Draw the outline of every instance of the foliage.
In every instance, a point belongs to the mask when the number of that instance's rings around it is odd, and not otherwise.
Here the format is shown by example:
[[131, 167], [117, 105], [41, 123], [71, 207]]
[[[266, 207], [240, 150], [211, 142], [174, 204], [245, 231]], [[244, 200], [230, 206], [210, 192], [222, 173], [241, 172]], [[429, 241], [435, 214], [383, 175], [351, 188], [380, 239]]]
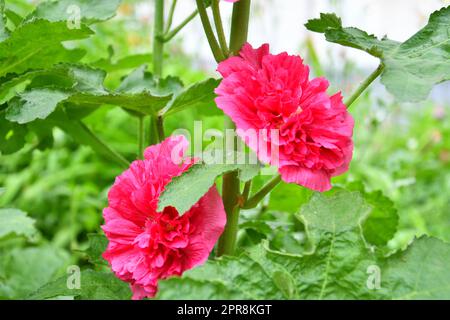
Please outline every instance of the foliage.
[[[164, 78], [150, 73], [153, 68], [149, 27], [115, 16], [118, 9], [126, 17], [128, 1], [48, 0], [36, 6], [20, 0], [0, 2], [0, 299], [131, 299], [129, 286], [115, 277], [101, 256], [107, 244], [106, 238], [99, 232], [108, 189], [122, 169], [142, 154], [135, 141], [154, 135], [149, 118], [163, 120], [166, 133], [181, 128], [192, 129], [194, 120], [202, 119], [204, 129], [223, 127], [223, 114], [214, 104], [214, 91], [220, 81], [190, 66], [190, 58], [181, 52], [176, 43], [170, 45], [171, 54], [166, 57]], [[280, 183], [256, 208], [240, 212], [237, 256], [212, 257], [204, 265], [189, 271], [179, 278], [166, 279], [160, 283], [158, 299], [450, 299], [448, 266], [450, 258], [450, 205], [446, 191], [450, 188], [450, 130], [447, 105], [425, 100], [434, 85], [450, 79], [449, 46], [450, 6], [431, 14], [427, 25], [404, 43], [377, 38], [357, 28], [344, 27], [340, 18], [333, 14], [323, 14], [305, 25], [310, 30], [324, 34], [328, 41], [364, 51], [380, 59], [383, 69], [380, 80], [395, 98], [395, 103], [383, 91], [380, 98], [369, 89], [355, 104], [351, 111], [355, 121], [355, 156], [348, 174], [334, 179], [335, 189], [322, 195], [292, 184]], [[185, 213], [214, 183], [220, 186], [223, 174], [238, 171], [242, 183], [252, 180], [251, 197], [272, 177], [259, 175], [260, 165], [212, 165], [197, 163], [183, 175], [172, 180], [162, 195], [159, 207], [172, 206]], [[81, 288], [67, 288], [67, 267], [73, 264], [81, 266]], [[82, 13], [79, 28], [69, 28], [67, 5], [78, 5]], [[146, 128], [144, 137], [140, 136], [140, 120]], [[209, 141], [203, 140], [203, 150], [207, 150]], [[318, 69], [327, 71], [315, 60]], [[381, 281], [377, 287], [377, 271]]]
[[333, 14], [321, 14], [320, 19], [311, 20], [305, 25], [309, 30], [326, 34], [326, 40], [365, 51], [372, 55], [381, 59], [385, 69], [382, 75], [382, 82], [397, 99], [404, 101], [419, 101], [426, 98], [434, 85], [450, 79], [450, 53], [448, 31], [450, 16], [450, 7], [445, 7], [431, 15], [427, 25], [405, 42], [401, 43], [385, 38], [380, 40], [357, 28], [344, 28], [340, 18]]

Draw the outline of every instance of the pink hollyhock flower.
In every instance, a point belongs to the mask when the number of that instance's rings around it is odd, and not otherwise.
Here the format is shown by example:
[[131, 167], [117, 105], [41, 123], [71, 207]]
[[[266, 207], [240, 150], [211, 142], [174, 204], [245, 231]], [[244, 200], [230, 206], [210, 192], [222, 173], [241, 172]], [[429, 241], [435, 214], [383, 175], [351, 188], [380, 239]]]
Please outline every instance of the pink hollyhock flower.
[[192, 161], [182, 158], [189, 142], [182, 136], [168, 138], [160, 144], [147, 148], [144, 153], [145, 159], [134, 161], [127, 170], [117, 177], [115, 182], [108, 194], [109, 205], [103, 212], [105, 223], [102, 227], [109, 241], [108, 246], [103, 256], [110, 264], [113, 271], [119, 279], [130, 283], [134, 299], [141, 299], [145, 297], [154, 297], [157, 291], [158, 281], [174, 275], [179, 276], [185, 271], [205, 262], [222, 232], [227, 221], [221, 197], [214, 185], [189, 211], [180, 216], [175, 208], [167, 207], [162, 211], [157, 210], [159, 196], [171, 179], [182, 174], [190, 167]]
[[[269, 45], [265, 44], [254, 50], [250, 44], [244, 44], [239, 56], [231, 57], [219, 64], [218, 71], [223, 76], [223, 80], [216, 90], [218, 96], [215, 100], [218, 106], [233, 120], [237, 127], [237, 133], [251, 149], [255, 151], [262, 162], [277, 166], [283, 180], [289, 183], [296, 183], [317, 191], [325, 191], [331, 188], [330, 178], [347, 171], [352, 157], [353, 146], [352, 135], [354, 123], [344, 104], [340, 92], [330, 97], [326, 91], [329, 85], [325, 78], [309, 79], [309, 67], [305, 65], [300, 57], [282, 53], [275, 55], [269, 53]], [[267, 133], [262, 143], [268, 145], [261, 148], [261, 141], [256, 141], [247, 134], [249, 130], [264, 131], [276, 131], [276, 139]], [[265, 150], [273, 150], [275, 144], [277, 148], [277, 155], [268, 155]]]

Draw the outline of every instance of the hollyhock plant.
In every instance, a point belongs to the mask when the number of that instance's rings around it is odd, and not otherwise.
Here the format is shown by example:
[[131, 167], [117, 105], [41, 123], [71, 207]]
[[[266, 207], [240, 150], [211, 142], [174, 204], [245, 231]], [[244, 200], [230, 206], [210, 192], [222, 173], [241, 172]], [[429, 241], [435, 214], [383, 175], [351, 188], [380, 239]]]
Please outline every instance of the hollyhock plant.
[[158, 287], [158, 281], [174, 275], [179, 276], [185, 271], [205, 262], [222, 232], [227, 221], [221, 197], [214, 185], [190, 210], [182, 215], [173, 207], [167, 207], [162, 211], [157, 210], [159, 196], [171, 179], [182, 174], [190, 167], [193, 161], [183, 156], [188, 144], [183, 135], [168, 138], [160, 144], [146, 148], [143, 160], [134, 161], [127, 170], [117, 177], [115, 182], [108, 194], [108, 206], [103, 212], [105, 223], [102, 227], [109, 241], [108, 247], [102, 256], [108, 261], [117, 277], [124, 281], [129, 282], [133, 293], [133, 299], [141, 299], [145, 297], [154, 297]]
[[[279, 173], [285, 182], [298, 184], [317, 191], [325, 191], [331, 188], [330, 178], [347, 171], [352, 157], [353, 146], [352, 137], [354, 123], [344, 104], [340, 93], [330, 96], [326, 91], [330, 83], [324, 78], [309, 79], [309, 67], [303, 63], [301, 57], [282, 53], [275, 55], [269, 53], [269, 45], [265, 44], [256, 50], [249, 44], [244, 44], [239, 56], [231, 57], [219, 64], [218, 71], [224, 78], [216, 91], [216, 103], [232, 120], [237, 126], [237, 134], [255, 151], [262, 162], [278, 166]], [[261, 143], [250, 138], [246, 133], [249, 129], [258, 131], [265, 130], [278, 132], [275, 140], [268, 133], [264, 140], [267, 145], [262, 151]], [[272, 150], [275, 143], [278, 150], [276, 159], [263, 150]]]

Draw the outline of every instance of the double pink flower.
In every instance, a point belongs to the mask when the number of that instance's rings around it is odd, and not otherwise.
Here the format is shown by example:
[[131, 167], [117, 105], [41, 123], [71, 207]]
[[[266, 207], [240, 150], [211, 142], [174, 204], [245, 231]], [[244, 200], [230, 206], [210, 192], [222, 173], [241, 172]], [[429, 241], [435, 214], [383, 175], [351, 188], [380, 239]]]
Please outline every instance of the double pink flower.
[[227, 221], [221, 197], [214, 185], [190, 210], [182, 215], [173, 207], [167, 207], [162, 211], [157, 210], [159, 196], [171, 179], [189, 169], [191, 161], [186, 161], [180, 164], [176, 163], [173, 152], [183, 147], [180, 153], [175, 158], [182, 158], [188, 144], [183, 136], [169, 137], [160, 144], [147, 148], [144, 153], [145, 159], [134, 161], [128, 170], [118, 176], [108, 195], [109, 206], [103, 212], [105, 223], [102, 227], [109, 241], [107, 249], [103, 256], [110, 264], [113, 272], [122, 280], [130, 283], [134, 299], [141, 299], [145, 297], [152, 297], [157, 293], [158, 280], [173, 276], [179, 276], [185, 271], [205, 262], [222, 232]]
[[[218, 70], [224, 79], [216, 90], [217, 95], [216, 103], [234, 122], [238, 129], [237, 133], [257, 154], [261, 161], [278, 166], [282, 178], [285, 182], [298, 184], [317, 191], [325, 191], [331, 188], [330, 178], [348, 170], [352, 155], [353, 148], [352, 135], [354, 123], [344, 104], [340, 93], [331, 96], [327, 95], [328, 81], [324, 78], [309, 79], [309, 67], [305, 65], [300, 57], [282, 53], [275, 55], [269, 54], [269, 45], [265, 44], [257, 49], [253, 49], [250, 44], [245, 44], [238, 56], [232, 57], [219, 64]], [[267, 145], [261, 151], [261, 141], [257, 141], [245, 133], [249, 130], [267, 130]], [[273, 150], [273, 143], [277, 144], [278, 153], [275, 160], [266, 150]], [[273, 140], [269, 132], [276, 129], [277, 139]]]

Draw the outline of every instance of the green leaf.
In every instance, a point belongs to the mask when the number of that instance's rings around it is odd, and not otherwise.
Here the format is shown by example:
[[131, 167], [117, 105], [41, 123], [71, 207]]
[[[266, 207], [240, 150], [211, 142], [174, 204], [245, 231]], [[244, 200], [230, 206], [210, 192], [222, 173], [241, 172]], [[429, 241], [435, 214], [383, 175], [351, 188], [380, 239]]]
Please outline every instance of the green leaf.
[[1, 276], [4, 280], [0, 282], [0, 297], [4, 297], [10, 299], [24, 299], [32, 292], [38, 289], [38, 288], [54, 278], [61, 269], [68, 261], [68, 256], [60, 250], [49, 246], [21, 249], [17, 248], [9, 252], [3, 253], [0, 264], [0, 272]]
[[15, 27], [17, 27], [23, 21], [23, 17], [21, 16], [17, 13], [12, 10], [8, 9], [6, 9], [4, 13], [5, 15], [14, 26]]
[[89, 246], [87, 250], [86, 249], [86, 253], [90, 262], [96, 265], [108, 265], [107, 261], [102, 258], [102, 254], [105, 252], [108, 242], [107, 238], [102, 234], [88, 234]]
[[[284, 298], [283, 294], [278, 288], [273, 279], [267, 274], [262, 266], [245, 254], [238, 257], [223, 257], [219, 259], [209, 261], [202, 266], [188, 271], [184, 273], [182, 278], [172, 278], [168, 280], [160, 281], [160, 288], [157, 297], [159, 299], [264, 299], [270, 297], [270, 299], [280, 299]], [[278, 279], [279, 284], [285, 286], [280, 279]]]
[[215, 104], [214, 100], [216, 96], [214, 91], [220, 82], [220, 80], [210, 78], [204, 81], [196, 83], [187, 88], [176, 95], [174, 97], [170, 103], [163, 109], [162, 113], [166, 116], [170, 115], [188, 108], [196, 108], [200, 109], [207, 108], [217, 108]]
[[239, 164], [215, 164], [211, 165], [203, 164], [194, 164], [188, 171], [177, 177], [174, 177], [170, 183], [166, 187], [160, 198], [158, 208], [162, 211], [166, 206], [171, 206], [177, 209], [180, 214], [183, 214], [189, 210], [213, 185], [217, 177], [228, 172], [239, 170], [240, 176], [243, 181], [251, 179], [259, 170], [259, 165]]
[[80, 29], [68, 29], [65, 22], [51, 22], [44, 20], [34, 20], [20, 26], [12, 33], [10, 37], [0, 43], [0, 77], [10, 73], [22, 73], [30, 69], [36, 69], [47, 68], [60, 62], [75, 62], [82, 58], [84, 51], [77, 49], [71, 50], [65, 49], [61, 43], [65, 41], [83, 39], [89, 37], [93, 32], [87, 27], [82, 25]]
[[130, 69], [134, 69], [145, 64], [149, 62], [147, 61], [152, 61], [152, 54], [136, 54], [121, 58], [116, 61], [112, 61], [109, 59], [102, 59], [90, 64], [94, 67], [99, 68], [108, 72], [113, 72], [117, 71]]
[[180, 91], [183, 86], [182, 82], [178, 78], [169, 76], [169, 77], [162, 79], [158, 79], [154, 77], [152, 73], [146, 71], [147, 67], [148, 66], [144, 65], [135, 70], [123, 79], [122, 83], [116, 91], [119, 92], [132, 93], [134, 94], [144, 92], [148, 92], [153, 95], [158, 96], [168, 96]]
[[330, 197], [319, 193], [315, 193], [307, 204], [302, 207], [300, 213], [300, 217], [304, 222], [307, 229], [317, 233], [327, 232], [335, 234], [355, 229], [359, 227], [370, 211], [370, 207], [365, 203], [359, 192], [349, 192], [344, 190], [338, 192]]
[[0, 104], [7, 102], [13, 98], [13, 97], [22, 92], [28, 87], [43, 87], [56, 86], [59, 88], [70, 88], [76, 85], [76, 81], [70, 73], [71, 71], [67, 65], [58, 65], [49, 69], [37, 70], [33, 70], [11, 78], [4, 81], [0, 86]]
[[364, 194], [364, 199], [372, 208], [370, 213], [363, 225], [363, 231], [365, 239], [370, 243], [379, 246], [387, 245], [387, 242], [393, 238], [397, 230], [399, 218], [398, 214], [393, 202], [388, 198], [383, 195], [379, 190], [368, 194]]
[[97, 108], [102, 105], [110, 105], [119, 106], [125, 109], [148, 115], [153, 115], [163, 108], [170, 100], [171, 96], [153, 96], [152, 94], [145, 92], [135, 94], [119, 93], [112, 93], [99, 95], [80, 93], [74, 94], [68, 100], [75, 109], [77, 105], [84, 106], [90, 106], [94, 108]]
[[[450, 260], [450, 245], [439, 240], [431, 238], [422, 238], [412, 243], [408, 249], [388, 257], [376, 253], [367, 246], [361, 231], [363, 223], [371, 209], [360, 193], [341, 190], [329, 195], [316, 193], [301, 209], [301, 217], [307, 229], [307, 234], [312, 245], [309, 251], [302, 254], [294, 254], [276, 251], [269, 248], [267, 240], [243, 253], [238, 257], [224, 257], [206, 262], [203, 266], [186, 272], [181, 278], [172, 278], [160, 282], [160, 291], [157, 298], [168, 299], [324, 299], [450, 299], [449, 273], [447, 271]], [[371, 286], [374, 269], [378, 273], [381, 287]]]
[[450, 50], [448, 33], [450, 26], [450, 5], [432, 14], [426, 26], [402, 44], [385, 38], [380, 40], [357, 28], [342, 28], [341, 20], [333, 14], [322, 14], [320, 19], [311, 20], [305, 25], [309, 30], [324, 33], [328, 41], [355, 48], [365, 51], [374, 56], [380, 58], [385, 67], [381, 80], [388, 90], [400, 101], [419, 101], [426, 98], [434, 85], [450, 79]]
[[61, 250], [48, 246], [34, 248], [14, 249], [10, 252], [3, 253], [3, 255], [0, 259], [0, 297], [11, 299], [25, 299], [31, 293], [54, 278], [61, 269], [65, 266], [68, 261], [68, 256]]
[[346, 186], [348, 190], [359, 191], [364, 198], [364, 201], [371, 207], [370, 212], [367, 218], [362, 225], [364, 237], [368, 243], [378, 246], [384, 246], [392, 239], [397, 231], [399, 221], [399, 217], [393, 202], [380, 191], [366, 192], [362, 183], [358, 182], [353, 182]]
[[70, 95], [69, 93], [58, 90], [50, 89], [35, 89], [35, 90], [24, 92], [17, 97], [10, 101], [8, 109], [6, 111], [6, 119], [21, 124], [27, 123], [39, 119], [45, 119], [55, 110], [59, 103], [67, 99]]
[[[230, 291], [234, 296], [243, 298], [274, 299], [291, 298], [289, 299], [371, 298], [375, 295], [366, 288], [367, 267], [375, 263], [374, 256], [366, 247], [360, 233], [360, 224], [367, 213], [367, 207], [358, 192], [352, 193], [345, 191], [341, 191], [329, 197], [319, 194], [315, 194], [307, 205], [302, 206], [301, 216], [308, 229], [308, 235], [315, 235], [310, 239], [313, 243], [313, 249], [308, 254], [297, 255], [278, 252], [269, 249], [266, 242], [252, 249], [237, 259], [240, 265], [233, 266], [234, 259], [224, 258], [217, 261], [209, 261], [203, 266], [184, 275], [182, 279], [170, 279], [172, 283], [181, 283], [175, 288], [181, 288], [183, 279], [202, 281], [209, 290], [195, 289], [199, 292], [208, 292], [212, 296], [194, 298], [226, 298]], [[218, 283], [222, 284], [221, 290], [214, 291], [210, 289]], [[182, 298], [174, 292], [170, 292], [172, 298]], [[241, 266], [252, 266], [251, 270], [245, 268]], [[161, 292], [166, 288], [161, 285]], [[164, 298], [168, 293], [161, 293]], [[221, 292], [226, 292], [224, 297]]]
[[16, 152], [23, 148], [25, 144], [25, 137], [27, 133], [26, 128], [15, 123], [13, 123], [5, 119], [5, 112], [1, 110], [0, 115], [0, 152], [4, 155], [11, 154]]
[[67, 285], [67, 276], [64, 276], [56, 280], [45, 285], [29, 296], [29, 299], [39, 300], [55, 298], [59, 296], [71, 296], [78, 299], [107, 300], [129, 300], [131, 297], [131, 291], [128, 284], [119, 280], [111, 273], [99, 272], [91, 270], [83, 270], [80, 275], [80, 288], [69, 289]]
[[383, 291], [388, 295], [394, 299], [434, 299], [438, 300], [445, 299], [450, 299], [450, 275], [448, 268], [450, 261], [450, 244], [444, 242], [435, 238], [423, 237], [413, 242], [405, 251], [396, 254], [388, 259], [381, 267], [381, 286]]
[[28, 217], [26, 213], [17, 209], [0, 209], [0, 239], [13, 235], [18, 236], [22, 236], [30, 240], [32, 240], [36, 234], [37, 231], [34, 226], [35, 222], [34, 220]]
[[313, 192], [309, 189], [302, 187], [298, 185], [294, 184], [280, 183], [270, 194], [270, 198], [268, 206], [268, 210], [287, 212], [291, 213], [295, 213], [299, 211], [301, 205], [307, 202], [311, 196]]
[[[11, 121], [23, 124], [39, 119], [46, 119], [56, 108], [64, 103], [68, 108], [72, 109], [74, 115], [78, 109], [95, 109], [103, 105], [113, 105], [144, 114], [153, 115], [163, 108], [171, 99], [171, 95], [168, 91], [167, 87], [159, 89], [158, 94], [165, 93], [166, 95], [155, 95], [142, 87], [132, 93], [124, 92], [108, 92], [103, 85], [106, 74], [103, 70], [93, 69], [83, 65], [63, 64], [48, 70], [33, 71], [7, 81], [0, 88], [0, 97], [9, 97], [11, 91], [20, 83], [30, 83], [27, 91], [18, 94], [18, 97], [11, 100], [6, 112], [6, 118]], [[167, 78], [166, 83], [173, 86], [173, 78]]]
[[88, 24], [90, 24], [107, 20], [114, 16], [122, 0], [98, 0], [94, 1], [90, 0], [59, 0], [57, 1], [47, 1], [40, 4], [36, 7], [35, 11], [30, 14], [27, 18], [28, 21], [34, 19], [43, 19], [54, 22], [61, 21], [70, 21], [76, 19], [76, 14], [80, 13], [81, 22]]
[[312, 19], [308, 21], [305, 25], [308, 30], [320, 33], [324, 33], [329, 29], [338, 29], [342, 28], [342, 20], [334, 14], [324, 13], [320, 13], [320, 19]]

